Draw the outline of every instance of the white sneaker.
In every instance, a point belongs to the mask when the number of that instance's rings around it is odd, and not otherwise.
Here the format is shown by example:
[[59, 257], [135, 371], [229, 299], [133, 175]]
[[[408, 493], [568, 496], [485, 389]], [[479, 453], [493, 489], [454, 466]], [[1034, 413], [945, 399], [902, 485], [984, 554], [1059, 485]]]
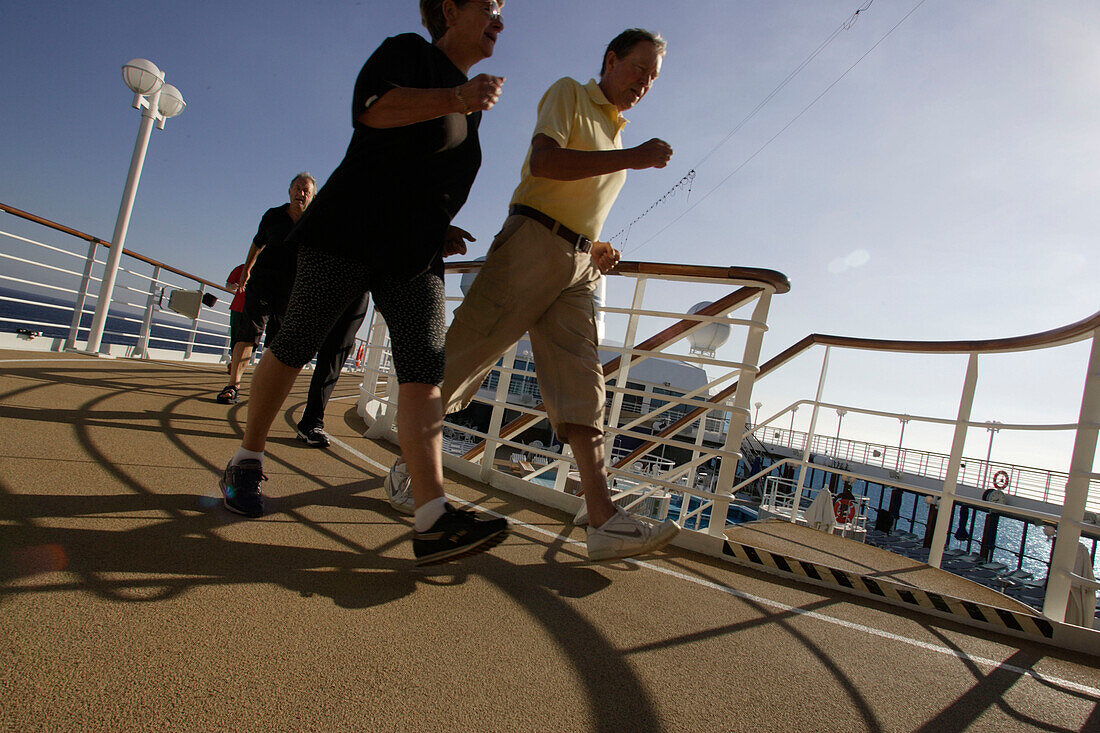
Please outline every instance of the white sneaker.
[[635, 517], [618, 508], [615, 515], [598, 528], [587, 527], [587, 548], [589, 561], [600, 561], [624, 558], [647, 553], [660, 548], [669, 543], [680, 532], [680, 528], [673, 520], [667, 520], [659, 524], [651, 524]]
[[388, 501], [395, 510], [410, 516], [415, 514], [415, 504], [411, 489], [411, 479], [407, 471], [407, 466], [398, 459], [385, 478], [384, 486]]

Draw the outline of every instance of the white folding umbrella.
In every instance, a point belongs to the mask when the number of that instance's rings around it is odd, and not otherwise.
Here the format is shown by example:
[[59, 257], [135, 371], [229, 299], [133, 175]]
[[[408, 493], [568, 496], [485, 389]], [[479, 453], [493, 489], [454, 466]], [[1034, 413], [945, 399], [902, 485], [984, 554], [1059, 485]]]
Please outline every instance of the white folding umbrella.
[[823, 531], [831, 531], [836, 522], [834, 511], [832, 494], [828, 489], [823, 487], [805, 513], [805, 519], [809, 527]]

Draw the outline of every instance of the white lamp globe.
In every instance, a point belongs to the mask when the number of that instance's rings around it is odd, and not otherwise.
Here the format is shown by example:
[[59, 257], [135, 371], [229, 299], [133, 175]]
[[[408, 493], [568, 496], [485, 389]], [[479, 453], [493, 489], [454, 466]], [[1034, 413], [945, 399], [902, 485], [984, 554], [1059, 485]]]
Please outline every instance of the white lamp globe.
[[155, 64], [148, 60], [139, 58], [131, 60], [122, 66], [122, 74], [124, 82], [136, 95], [147, 95], [153, 93], [159, 89], [163, 83], [163, 74]]
[[185, 109], [186, 105], [178, 89], [174, 86], [170, 84], [163, 84], [158, 101], [158, 110], [161, 116], [165, 118], [171, 118], [180, 114]]

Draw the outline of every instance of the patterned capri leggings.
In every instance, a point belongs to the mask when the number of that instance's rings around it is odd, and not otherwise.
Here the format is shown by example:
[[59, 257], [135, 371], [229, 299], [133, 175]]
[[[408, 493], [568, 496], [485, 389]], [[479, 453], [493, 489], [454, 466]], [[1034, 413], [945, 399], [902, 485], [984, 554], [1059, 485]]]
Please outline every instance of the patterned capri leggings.
[[299, 249], [296, 277], [282, 325], [270, 348], [279, 361], [294, 368], [301, 368], [313, 358], [337, 319], [354, 299], [369, 290], [390, 331], [395, 370], [400, 384], [409, 383], [439, 385], [443, 382], [445, 361], [445, 290], [441, 276], [429, 271], [409, 281], [378, 281], [368, 264], [343, 258], [302, 245]]

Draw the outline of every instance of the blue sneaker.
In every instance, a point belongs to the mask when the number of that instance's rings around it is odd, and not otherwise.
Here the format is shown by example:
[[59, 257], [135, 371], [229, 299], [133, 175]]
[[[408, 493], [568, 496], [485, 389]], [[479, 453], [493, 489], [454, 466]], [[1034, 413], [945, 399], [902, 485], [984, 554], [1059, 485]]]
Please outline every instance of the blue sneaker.
[[235, 465], [228, 465], [219, 481], [219, 486], [224, 498], [223, 503], [228, 510], [247, 517], [255, 518], [263, 515], [263, 499], [260, 489], [261, 482], [267, 480], [262, 470], [262, 462], [252, 459], [246, 459]]

